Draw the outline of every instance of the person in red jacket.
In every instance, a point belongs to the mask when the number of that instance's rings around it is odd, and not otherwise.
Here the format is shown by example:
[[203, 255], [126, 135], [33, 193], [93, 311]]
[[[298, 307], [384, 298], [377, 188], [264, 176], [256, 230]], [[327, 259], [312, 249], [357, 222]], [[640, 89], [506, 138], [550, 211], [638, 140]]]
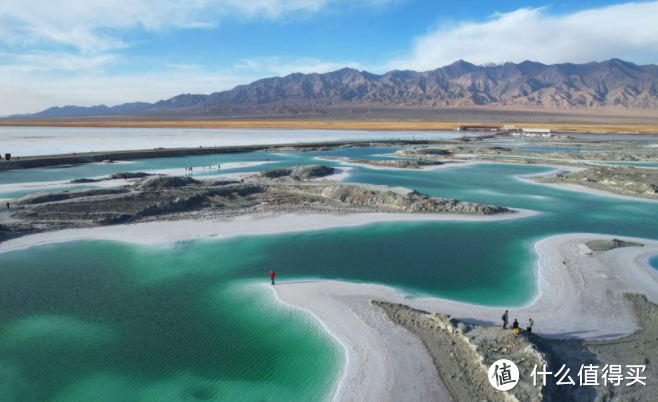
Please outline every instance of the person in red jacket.
[[271, 280], [271, 284], [274, 285], [275, 283], [275, 272], [273, 271], [271, 271], [270, 276]]

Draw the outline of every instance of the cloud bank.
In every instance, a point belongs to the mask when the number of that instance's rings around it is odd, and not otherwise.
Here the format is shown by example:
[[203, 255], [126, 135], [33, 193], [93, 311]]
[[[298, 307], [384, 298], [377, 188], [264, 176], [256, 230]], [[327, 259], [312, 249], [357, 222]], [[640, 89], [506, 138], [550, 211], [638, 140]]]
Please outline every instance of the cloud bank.
[[130, 46], [121, 38], [120, 31], [137, 28], [153, 31], [160, 31], [170, 29], [211, 28], [218, 26], [225, 18], [244, 19], [265, 18], [275, 20], [303, 13], [310, 14], [338, 7], [370, 6], [382, 4], [396, 0], [182, 0], [37, 0], [0, 0], [0, 41], [13, 45], [30, 46], [46, 43], [68, 45], [77, 48], [86, 53], [100, 52]]
[[416, 39], [410, 57], [391, 62], [387, 67], [391, 69], [410, 69], [422, 71], [435, 69], [461, 59], [477, 64], [506, 61], [519, 62], [530, 60], [548, 64], [569, 62], [580, 63], [615, 58], [655, 64], [658, 54], [658, 2], [641, 3], [629, 3], [582, 11], [564, 15], [550, 15], [548, 8], [525, 8], [507, 13], [497, 13], [484, 22], [465, 22], [454, 24], [445, 24], [423, 36]]

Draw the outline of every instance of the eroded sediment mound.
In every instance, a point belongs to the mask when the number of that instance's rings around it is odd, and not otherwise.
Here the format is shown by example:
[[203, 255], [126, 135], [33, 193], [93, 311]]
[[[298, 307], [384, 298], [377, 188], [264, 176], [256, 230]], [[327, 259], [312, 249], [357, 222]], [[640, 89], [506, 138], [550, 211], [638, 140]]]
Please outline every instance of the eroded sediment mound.
[[337, 184], [333, 185], [298, 186], [290, 185], [279, 190], [276, 186], [274, 189], [293, 193], [315, 196], [350, 205], [384, 209], [402, 212], [410, 212], [451, 213], [485, 215], [497, 213], [509, 212], [508, 208], [457, 201], [458, 200], [433, 197], [421, 194], [412, 190], [405, 194], [392, 191], [381, 191], [373, 190], [356, 185]]
[[97, 189], [90, 189], [78, 190], [64, 191], [42, 192], [30, 194], [17, 199], [12, 203], [15, 205], [23, 205], [38, 204], [75, 199], [108, 195], [124, 194], [129, 192], [129, 190], [121, 188], [99, 188]]
[[[549, 339], [523, 330], [525, 322], [521, 322], [520, 334], [515, 337], [510, 329], [504, 330], [499, 326], [469, 324], [444, 315], [414, 309], [404, 305], [373, 301], [373, 305], [380, 307], [393, 322], [411, 332], [419, 338], [430, 354], [442, 380], [451, 393], [456, 402], [487, 401], [497, 402], [526, 401], [562, 402], [567, 401], [644, 401], [655, 400], [658, 384], [649, 380], [655, 373], [649, 357], [655, 356], [658, 349], [658, 306], [648, 301], [645, 295], [624, 294], [624, 298], [633, 303], [638, 317], [640, 330], [626, 337], [607, 340]], [[582, 365], [597, 365], [599, 370], [608, 365], [646, 365], [646, 371], [641, 375], [647, 378], [646, 385], [628, 386], [628, 379], [617, 386], [599, 379], [598, 385], [579, 386], [579, 371]], [[513, 361], [519, 369], [522, 381], [506, 393], [497, 391], [489, 384], [488, 372], [490, 365], [501, 358]], [[545, 364], [553, 374], [563, 366], [569, 370], [569, 376], [575, 381], [575, 385], [557, 385], [557, 378], [549, 376], [544, 387], [539, 375], [537, 385], [533, 386], [531, 374], [536, 364], [538, 371]]]
[[142, 190], [155, 190], [163, 188], [171, 188], [188, 186], [193, 185], [199, 185], [200, 181], [188, 177], [166, 176], [157, 175], [159, 176], [151, 176], [140, 179], [137, 183], [134, 184], [134, 188]]
[[585, 243], [592, 251], [599, 252], [611, 250], [616, 248], [625, 247], [642, 247], [645, 245], [639, 243], [631, 242], [627, 242], [622, 240], [616, 239], [612, 239], [608, 240], [596, 240]]
[[428, 196], [408, 189], [379, 186], [310, 181], [309, 179], [333, 174], [333, 169], [322, 165], [312, 165], [270, 170], [258, 175], [258, 182], [240, 183], [227, 179], [196, 180], [189, 177], [150, 176], [141, 179], [133, 185], [116, 188], [95, 189], [34, 194], [17, 199], [11, 210], [7, 212], [12, 231], [37, 231], [58, 229], [64, 227], [85, 227], [118, 223], [128, 221], [144, 221], [213, 218], [223, 218], [249, 214], [312, 213], [346, 214], [351, 213], [390, 212], [421, 213], [445, 213], [483, 215], [510, 212], [507, 208], [477, 204]]
[[322, 165], [307, 165], [305, 166], [297, 166], [266, 170], [261, 172], [256, 176], [264, 178], [271, 179], [286, 177], [289, 177], [294, 180], [309, 180], [315, 178], [325, 177], [334, 173], [334, 168], [329, 167]]
[[354, 160], [342, 157], [325, 157], [326, 160], [335, 160], [349, 163], [380, 167], [385, 167], [407, 169], [420, 169], [427, 166], [435, 166], [442, 165], [446, 162], [434, 161], [426, 161], [404, 160], [397, 159], [387, 160], [380, 160], [358, 159]]
[[658, 199], [658, 169], [649, 169], [619, 166], [614, 167], [597, 167], [581, 171], [544, 177], [535, 178], [535, 180], [541, 183], [570, 184], [580, 185], [592, 188], [598, 190], [608, 191], [616, 194], [654, 199]]
[[451, 156], [451, 152], [444, 148], [420, 148], [416, 149], [397, 150], [392, 156], [403, 157], [409, 157], [418, 158], [422, 157], [427, 158], [446, 158]]

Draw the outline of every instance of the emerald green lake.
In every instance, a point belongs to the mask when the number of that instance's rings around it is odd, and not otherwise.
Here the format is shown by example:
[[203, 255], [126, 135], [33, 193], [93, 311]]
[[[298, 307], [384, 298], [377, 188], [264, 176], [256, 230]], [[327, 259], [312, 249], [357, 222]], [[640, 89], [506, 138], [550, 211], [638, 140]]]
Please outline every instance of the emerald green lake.
[[[354, 166], [347, 181], [408, 187], [430, 195], [539, 211], [534, 217], [494, 222], [398, 222], [311, 232], [242, 237], [223, 240], [206, 239], [151, 246], [102, 241], [82, 241], [46, 245], [0, 254], [0, 401], [209, 401], [229, 400], [262, 401], [320, 400], [329, 398], [343, 366], [342, 350], [309, 314], [277, 305], [268, 286], [268, 271], [275, 270], [279, 280], [323, 278], [386, 284], [414, 296], [437, 296], [486, 305], [522, 305], [535, 297], [537, 268], [536, 241], [558, 233], [589, 232], [658, 239], [658, 203], [628, 200], [562, 190], [523, 181], [516, 177], [551, 171], [551, 167], [497, 164], [484, 164], [465, 167], [424, 171], [380, 170]], [[376, 157], [387, 149], [361, 149], [299, 154], [269, 154], [277, 163], [257, 169], [317, 162], [316, 156]], [[250, 158], [262, 158], [265, 154], [246, 154]]]

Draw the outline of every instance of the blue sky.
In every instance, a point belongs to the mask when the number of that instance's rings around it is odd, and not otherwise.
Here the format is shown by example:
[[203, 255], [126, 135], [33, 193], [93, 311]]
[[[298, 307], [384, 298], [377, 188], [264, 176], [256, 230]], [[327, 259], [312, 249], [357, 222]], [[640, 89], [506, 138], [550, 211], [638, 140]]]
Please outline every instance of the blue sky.
[[613, 1], [549, 3], [545, 1], [338, 0], [75, 0], [0, 0], [0, 115], [38, 111], [51, 106], [73, 104], [85, 106], [141, 101], [152, 102], [182, 93], [211, 93], [270, 76], [281, 76], [296, 72], [327, 72], [347, 66], [378, 73], [396, 69], [430, 70], [462, 59], [475, 63], [533, 60], [546, 63], [599, 61], [615, 57], [641, 64], [658, 63], [658, 1], [633, 3]]

